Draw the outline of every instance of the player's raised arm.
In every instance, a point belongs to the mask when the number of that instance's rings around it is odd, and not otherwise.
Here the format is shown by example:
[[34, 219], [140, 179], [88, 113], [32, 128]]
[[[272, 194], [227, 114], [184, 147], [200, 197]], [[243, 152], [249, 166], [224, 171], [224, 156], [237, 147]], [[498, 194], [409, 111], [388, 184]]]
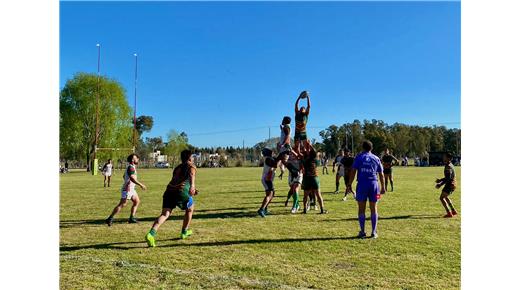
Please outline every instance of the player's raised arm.
[[306, 114], [309, 115], [311, 106], [310, 96], [307, 92], [307, 105]]
[[302, 96], [299, 96], [296, 101], [295, 104], [295, 113], [298, 113], [299, 111], [299, 101], [301, 97]]

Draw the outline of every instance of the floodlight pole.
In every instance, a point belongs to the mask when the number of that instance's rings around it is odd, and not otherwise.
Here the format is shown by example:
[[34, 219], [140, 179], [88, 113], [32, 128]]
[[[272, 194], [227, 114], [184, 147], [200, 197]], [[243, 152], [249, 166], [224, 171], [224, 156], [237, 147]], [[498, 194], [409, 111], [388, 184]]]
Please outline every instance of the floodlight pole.
[[96, 44], [96, 45], [98, 49], [97, 70], [97, 85], [96, 106], [96, 115], [95, 136], [94, 145], [93, 160], [91, 168], [93, 176], [97, 174], [97, 169], [94, 167], [97, 167], [96, 163], [97, 159], [96, 153], [99, 139], [99, 110], [100, 88], [100, 43]]
[[135, 68], [134, 87], [134, 112], [133, 121], [134, 125], [133, 136], [133, 145], [135, 151], [136, 145], [137, 132], [136, 127], [136, 109], [137, 89], [137, 53], [134, 53], [135, 61]]

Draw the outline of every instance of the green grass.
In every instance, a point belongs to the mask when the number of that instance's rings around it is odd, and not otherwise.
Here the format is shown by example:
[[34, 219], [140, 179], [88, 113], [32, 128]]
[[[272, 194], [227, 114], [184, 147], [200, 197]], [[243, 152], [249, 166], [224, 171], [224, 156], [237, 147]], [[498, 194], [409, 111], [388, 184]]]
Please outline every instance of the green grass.
[[[120, 198], [121, 172], [116, 170], [112, 188], [102, 188], [102, 176], [92, 176], [80, 171], [60, 176], [60, 287], [64, 289], [141, 289], [145, 288], [164, 289], [208, 288], [213, 289], [292, 289], [296, 288], [331, 289], [460, 289], [460, 217], [449, 219], [440, 218], [444, 211], [438, 199], [440, 191], [434, 188], [434, 180], [443, 174], [442, 168], [410, 168], [395, 168], [396, 191], [384, 195], [379, 205], [379, 239], [352, 239], [358, 233], [357, 208], [350, 195], [347, 202], [341, 202], [342, 195], [333, 195], [334, 175], [320, 176], [323, 195], [329, 214], [320, 215], [313, 211], [306, 215], [301, 214], [291, 215], [283, 205], [288, 188], [286, 179], [275, 183], [278, 193], [269, 209], [273, 214], [264, 219], [257, 216], [256, 212], [264, 195], [260, 180], [261, 168], [198, 169], [197, 183], [200, 193], [196, 198], [196, 207], [192, 224], [193, 236], [186, 240], [179, 240], [183, 212], [177, 210], [159, 230], [157, 248], [147, 248], [144, 237], [161, 209], [163, 191], [171, 176], [171, 170], [162, 169], [139, 170], [139, 177], [148, 187], [148, 191], [138, 191], [142, 202], [137, 214], [141, 222], [137, 224], [126, 224], [130, 207], [124, 208], [112, 227], [107, 227], [103, 222]], [[452, 195], [455, 206], [460, 209], [460, 188]], [[460, 184], [460, 168], [457, 168], [458, 184]]]

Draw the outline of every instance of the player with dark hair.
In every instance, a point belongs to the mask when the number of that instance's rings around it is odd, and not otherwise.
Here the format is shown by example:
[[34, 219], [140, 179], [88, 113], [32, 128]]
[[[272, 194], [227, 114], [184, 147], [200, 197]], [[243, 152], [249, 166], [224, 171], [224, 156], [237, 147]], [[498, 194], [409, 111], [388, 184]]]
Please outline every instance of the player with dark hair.
[[181, 153], [181, 164], [176, 167], [173, 171], [172, 178], [167, 186], [163, 195], [162, 210], [161, 214], [153, 223], [152, 227], [145, 237], [149, 247], [155, 247], [155, 239], [159, 228], [169, 217], [173, 209], [177, 207], [185, 211], [180, 238], [185, 239], [192, 235], [192, 231], [189, 227], [192, 217], [194, 209], [194, 203], [193, 196], [198, 194], [195, 184], [196, 169], [192, 152], [189, 150], [183, 150]]
[[138, 195], [134, 188], [136, 184], [146, 191], [146, 186], [142, 183], [137, 180], [137, 171], [136, 169], [139, 162], [139, 157], [136, 153], [132, 153], [126, 158], [129, 164], [126, 169], [123, 178], [124, 178], [124, 182], [121, 189], [121, 198], [119, 203], [113, 210], [111, 214], [105, 221], [108, 226], [112, 225], [114, 216], [121, 211], [122, 208], [126, 205], [128, 200], [131, 200], [133, 204], [131, 209], [131, 213], [127, 223], [137, 223], [137, 220], [135, 216], [140, 200]]
[[388, 180], [390, 180], [391, 189], [392, 193], [394, 188], [393, 183], [393, 172], [392, 167], [397, 164], [398, 164], [398, 159], [392, 155], [391, 156], [390, 149], [386, 148], [384, 153], [381, 159], [382, 159], [383, 166], [383, 170], [385, 182], [385, 190], [388, 190]]
[[301, 156], [296, 155], [297, 152], [291, 151], [286, 166], [289, 172], [288, 181], [290, 187], [287, 198], [285, 202], [286, 207], [290, 198], [293, 197], [293, 205], [290, 213], [296, 213], [299, 209], [299, 196], [298, 191], [300, 187], [303, 180], [303, 166], [301, 160], [300, 161]]
[[304, 208], [303, 213], [306, 214], [308, 210], [307, 202], [310, 197], [313, 196], [319, 202], [321, 214], [326, 214], [328, 211], [324, 209], [324, 204], [322, 196], [320, 190], [320, 183], [318, 175], [317, 164], [317, 154], [315, 150], [307, 139], [304, 144], [303, 153], [303, 165], [304, 173], [303, 178], [302, 187], [304, 191], [304, 197], [303, 202]]
[[[291, 151], [291, 139], [290, 137], [291, 129], [290, 127], [291, 119], [289, 116], [285, 116], [282, 120], [282, 124], [280, 125], [280, 129], [281, 133], [279, 141], [277, 145], [277, 148], [279, 153], [287, 151]], [[280, 168], [281, 172], [279, 176], [281, 180], [285, 171], [285, 165], [281, 163], [280, 164]]]
[[[345, 156], [341, 159], [340, 164], [341, 162], [344, 172], [344, 182], [346, 187], [345, 191], [344, 196], [341, 201], [345, 201], [347, 200], [347, 196], [351, 191], [348, 190], [348, 184], [350, 175], [352, 170], [352, 166], [354, 162], [354, 158], [351, 153], [349, 149], [345, 149]], [[355, 194], [353, 191], [352, 193], [355, 200]]]
[[286, 163], [288, 159], [289, 152], [285, 151], [281, 153], [275, 158], [272, 157], [273, 153], [271, 149], [265, 148], [262, 150], [262, 154], [265, 158], [264, 162], [264, 166], [261, 180], [265, 190], [265, 196], [262, 202], [261, 206], [257, 212], [261, 217], [265, 217], [269, 212], [267, 211], [267, 207], [271, 201], [275, 194], [275, 191], [273, 182], [275, 174], [276, 169], [280, 161]]
[[[336, 188], [334, 194], [338, 194], [339, 192], [340, 179], [343, 177], [345, 179], [344, 169], [343, 165], [341, 161], [345, 155], [344, 154], [344, 150], [340, 149], [337, 156], [335, 158], [333, 162], [333, 166], [332, 171], [333, 173], [336, 172]], [[336, 170], [336, 166], [337, 164], [337, 168]]]
[[[311, 104], [310, 101], [310, 94], [306, 91], [302, 91], [295, 103], [295, 134], [294, 138], [295, 144], [295, 151], [299, 154], [304, 143], [307, 139], [306, 127], [310, 111]], [[299, 108], [299, 103], [300, 99], [307, 99], [307, 107], [303, 107]]]
[[[356, 200], [358, 201], [358, 218], [360, 227], [360, 231], [357, 237], [362, 238], [366, 237], [365, 228], [365, 213], [367, 200], [369, 201], [372, 229], [371, 238], [378, 238], [377, 229], [378, 216], [377, 209], [377, 202], [380, 198], [380, 195], [385, 193], [384, 181], [382, 164], [377, 156], [371, 153], [373, 146], [371, 142], [367, 140], [362, 143], [363, 152], [357, 155], [352, 166], [347, 189], [352, 192], [352, 184], [357, 172]], [[378, 176], [379, 178], [380, 186], [378, 186]]]
[[104, 187], [107, 187], [107, 183], [109, 188], [113, 169], [112, 159], [108, 159], [107, 163], [105, 163], [102, 169], [102, 173], [104, 177]]
[[442, 204], [446, 211], [445, 218], [450, 218], [458, 214], [454, 207], [449, 197], [456, 189], [456, 178], [454, 165], [451, 163], [453, 156], [449, 153], [445, 153], [443, 157], [443, 162], [445, 163], [444, 172], [444, 178], [436, 180], [436, 187], [437, 189], [444, 185], [441, 194], [439, 198]]

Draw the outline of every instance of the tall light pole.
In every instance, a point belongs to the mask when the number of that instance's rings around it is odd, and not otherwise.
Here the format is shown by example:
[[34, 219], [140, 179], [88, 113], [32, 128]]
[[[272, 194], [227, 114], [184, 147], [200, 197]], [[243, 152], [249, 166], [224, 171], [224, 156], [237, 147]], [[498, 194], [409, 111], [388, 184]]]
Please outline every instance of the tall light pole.
[[137, 133], [136, 124], [136, 109], [137, 89], [137, 53], [134, 53], [135, 61], [135, 68], [134, 87], [134, 110], [133, 121], [134, 125], [133, 136], [133, 150], [135, 153]]
[[96, 105], [96, 116], [95, 133], [94, 148], [92, 164], [91, 169], [93, 175], [97, 175], [97, 149], [99, 138], [99, 110], [100, 88], [100, 49], [101, 45], [99, 43], [95, 45], [98, 47], [97, 69], [97, 84]]

